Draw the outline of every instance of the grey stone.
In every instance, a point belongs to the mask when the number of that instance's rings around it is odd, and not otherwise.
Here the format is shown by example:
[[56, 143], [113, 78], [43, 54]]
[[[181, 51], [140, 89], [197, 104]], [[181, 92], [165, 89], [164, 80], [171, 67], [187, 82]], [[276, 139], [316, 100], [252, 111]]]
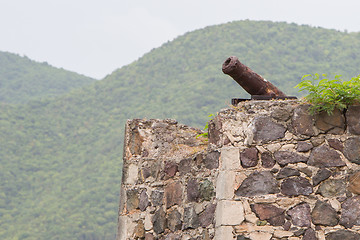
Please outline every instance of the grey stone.
[[156, 211], [152, 218], [153, 229], [155, 233], [160, 234], [164, 232], [166, 228], [167, 223], [166, 220], [166, 215], [163, 209], [161, 208], [157, 211]]
[[178, 165], [174, 162], [170, 161], [166, 161], [164, 165], [164, 172], [165, 174], [164, 179], [168, 179], [174, 177], [178, 171]]
[[164, 240], [181, 240], [181, 236], [177, 234], [171, 233], [170, 233], [167, 235], [166, 236]]
[[163, 204], [164, 196], [164, 192], [155, 190], [153, 192], [152, 190], [151, 197], [151, 201], [153, 206], [161, 206]]
[[300, 176], [300, 172], [296, 169], [291, 168], [287, 167], [283, 168], [282, 168], [276, 176], [276, 179], [281, 179], [293, 176]]
[[321, 167], [335, 167], [346, 166], [345, 162], [341, 160], [340, 154], [333, 149], [326, 145], [321, 145], [319, 146], [314, 148], [311, 152], [310, 157], [308, 163], [308, 165], [312, 166]]
[[347, 126], [349, 133], [357, 135], [360, 135], [360, 106], [349, 106], [346, 113]]
[[272, 168], [275, 164], [276, 163], [271, 153], [271, 152], [266, 151], [266, 152], [261, 153], [261, 159], [262, 167], [267, 168]]
[[293, 178], [288, 178], [283, 181], [281, 185], [281, 193], [288, 196], [294, 196], [303, 195], [307, 196], [311, 194], [313, 191], [312, 186], [307, 179], [306, 179], [302, 177], [291, 177]]
[[322, 169], [319, 169], [314, 177], [312, 178], [313, 182], [313, 186], [315, 186], [319, 184], [321, 182], [329, 178], [331, 175], [332, 174], [331, 171], [325, 168], [320, 168]]
[[295, 108], [294, 111], [291, 121], [292, 130], [294, 134], [310, 136], [315, 136], [316, 134], [314, 130], [314, 126], [315, 118], [309, 114], [309, 105], [299, 105], [299, 107]]
[[136, 189], [131, 189], [126, 191], [126, 208], [128, 212], [129, 212], [138, 208], [139, 206], [139, 191]]
[[318, 238], [317, 239], [316, 234], [315, 230], [311, 229], [313, 228], [308, 228], [304, 233], [302, 240], [317, 240]]
[[326, 235], [326, 240], [360, 240], [360, 234], [352, 231], [342, 229], [335, 232], [331, 232]]
[[221, 119], [219, 115], [216, 116], [216, 117], [209, 121], [208, 126], [208, 133], [209, 143], [219, 146], [223, 145], [222, 144], [221, 140], [222, 132], [221, 134], [222, 124]]
[[283, 209], [270, 204], [251, 204], [251, 209], [256, 215], [260, 220], [267, 220], [271, 225], [276, 226], [282, 226], [285, 222], [285, 213], [284, 215], [285, 210]]
[[310, 227], [311, 225], [311, 219], [310, 206], [306, 203], [300, 203], [287, 211], [287, 213], [291, 218], [293, 225], [301, 227]]
[[146, 189], [143, 189], [140, 194], [139, 203], [139, 208], [141, 211], [145, 211], [146, 209], [150, 204]]
[[180, 175], [184, 175], [190, 172], [191, 172], [192, 166], [192, 161], [194, 161], [190, 158], [186, 158], [188, 159], [184, 159], [180, 161], [178, 166], [178, 170], [180, 174]]
[[299, 141], [298, 143], [297, 141], [297, 145], [296, 150], [299, 152], [306, 152], [312, 149], [313, 147], [313, 145], [311, 143], [303, 141]]
[[210, 201], [215, 195], [214, 187], [212, 182], [210, 180], [206, 179], [200, 183], [199, 192], [199, 196], [201, 201]]
[[342, 142], [340, 140], [336, 139], [329, 139], [327, 140], [330, 147], [340, 151], [343, 152], [344, 148], [344, 146]]
[[255, 167], [258, 163], [258, 150], [254, 147], [250, 148], [248, 148], [244, 150], [240, 153], [240, 158], [242, 167], [247, 168], [251, 167]]
[[266, 116], [260, 116], [254, 118], [254, 131], [253, 129], [254, 136], [254, 140], [260, 142], [266, 142], [271, 141], [282, 138], [285, 136], [286, 127], [271, 120], [271, 118]]
[[284, 166], [291, 163], [306, 162], [308, 161], [308, 158], [294, 152], [284, 151], [278, 151], [274, 153], [275, 160], [277, 161], [280, 166]]
[[199, 185], [196, 179], [192, 178], [188, 180], [187, 187], [187, 200], [190, 202], [197, 202], [199, 198]]
[[345, 157], [350, 161], [357, 164], [360, 164], [360, 138], [358, 137], [353, 137], [349, 138], [345, 141], [344, 152]]
[[175, 209], [169, 212], [167, 219], [167, 225], [169, 229], [173, 232], [178, 231], [176, 230], [181, 230], [182, 224], [181, 218], [181, 214], [176, 210]]
[[329, 179], [321, 183], [318, 189], [317, 193], [321, 194], [322, 196], [327, 198], [336, 197], [343, 195], [346, 191], [346, 184], [345, 180], [341, 179]]
[[211, 204], [211, 203], [207, 205], [204, 211], [199, 214], [199, 220], [201, 227], [205, 228], [211, 224], [212, 224], [214, 220], [214, 216], [216, 208], [216, 204]]
[[273, 109], [270, 115], [271, 115], [271, 117], [279, 121], [287, 121], [291, 116], [291, 110], [290, 108], [282, 107], [277, 107]]
[[174, 205], [180, 205], [182, 201], [183, 197], [183, 193], [182, 186], [181, 182], [170, 182], [165, 188], [165, 196], [166, 208], [169, 208]]
[[144, 239], [145, 237], [145, 231], [144, 224], [142, 220], [140, 220], [136, 223], [138, 224], [135, 226], [133, 237], [134, 235], [134, 239]]
[[355, 225], [360, 225], [360, 196], [355, 196], [350, 198], [349, 198], [342, 203], [342, 211], [340, 220], [340, 224], [347, 228], [351, 228]]
[[183, 228], [182, 228], [183, 230], [191, 228], [191, 229], [195, 229], [199, 227], [200, 225], [199, 218], [195, 211], [195, 210], [191, 205], [190, 207], [186, 207], [184, 210]]
[[259, 195], [261, 195], [279, 193], [279, 188], [278, 183], [275, 179], [273, 175], [268, 171], [263, 171], [261, 172], [255, 171], [246, 178], [242, 183], [235, 193], [238, 196], [242, 196], [251, 197]]
[[316, 203], [314, 208], [311, 214], [312, 218], [312, 222], [316, 225], [333, 226], [337, 225], [339, 221], [339, 218], [337, 214], [335, 209], [331, 207], [331, 205], [325, 202], [319, 201], [319, 199]]
[[345, 123], [345, 118], [341, 111], [337, 109], [336, 108], [331, 115], [327, 114], [327, 112], [322, 112], [316, 115], [315, 126], [319, 129], [327, 133], [332, 134], [342, 134], [344, 133]]
[[219, 165], [220, 152], [216, 151], [209, 152], [211, 153], [206, 154], [203, 160], [204, 164], [207, 169], [216, 169], [220, 166]]

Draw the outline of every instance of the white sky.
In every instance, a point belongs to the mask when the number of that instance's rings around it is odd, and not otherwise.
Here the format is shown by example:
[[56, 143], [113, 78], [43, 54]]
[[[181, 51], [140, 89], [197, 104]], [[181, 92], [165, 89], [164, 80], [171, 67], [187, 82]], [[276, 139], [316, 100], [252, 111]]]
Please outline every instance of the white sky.
[[341, 30], [360, 32], [360, 0], [354, 0], [227, 0], [223, 1], [207, 0], [84, 0], [0, 0], [0, 50], [20, 54], [41, 62], [45, 61], [54, 66], [59, 67], [99, 79], [124, 65], [131, 63], [152, 49], [187, 32], [208, 26], [238, 20], [262, 20], [283, 21]]

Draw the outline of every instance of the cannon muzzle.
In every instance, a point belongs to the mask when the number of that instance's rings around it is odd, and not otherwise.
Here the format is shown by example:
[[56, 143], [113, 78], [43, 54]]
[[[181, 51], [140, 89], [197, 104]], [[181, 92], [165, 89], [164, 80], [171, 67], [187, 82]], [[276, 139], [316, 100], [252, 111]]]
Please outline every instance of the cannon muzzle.
[[286, 98], [287, 96], [281, 91], [271, 83], [258, 74], [253, 71], [248, 67], [240, 62], [238, 58], [234, 56], [231, 56], [223, 63], [222, 68], [222, 72], [230, 76], [247, 92], [253, 96], [262, 96], [270, 98]]

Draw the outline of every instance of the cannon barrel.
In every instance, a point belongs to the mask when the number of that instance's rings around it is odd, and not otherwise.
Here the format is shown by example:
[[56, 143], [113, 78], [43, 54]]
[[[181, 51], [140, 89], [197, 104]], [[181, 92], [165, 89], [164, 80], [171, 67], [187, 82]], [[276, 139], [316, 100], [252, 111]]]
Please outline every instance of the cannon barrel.
[[231, 56], [223, 63], [222, 68], [222, 72], [230, 76], [245, 90], [252, 95], [257, 95], [273, 97], [286, 97], [286, 95], [271, 83], [258, 74], [253, 71], [248, 67], [240, 62], [238, 58], [234, 56]]

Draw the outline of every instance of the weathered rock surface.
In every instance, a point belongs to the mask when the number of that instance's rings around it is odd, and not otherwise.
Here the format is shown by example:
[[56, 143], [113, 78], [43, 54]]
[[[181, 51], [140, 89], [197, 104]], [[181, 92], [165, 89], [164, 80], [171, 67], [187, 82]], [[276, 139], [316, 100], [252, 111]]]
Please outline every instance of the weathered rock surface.
[[360, 138], [358, 137], [350, 137], [345, 141], [344, 152], [345, 157], [350, 161], [357, 164], [360, 164]]
[[340, 224], [347, 228], [350, 228], [355, 225], [360, 225], [360, 196], [356, 196], [348, 199], [342, 203], [342, 209], [340, 221]]
[[360, 106], [349, 106], [346, 112], [346, 115], [347, 125], [348, 130], [351, 134], [360, 135], [360, 123], [359, 119], [360, 113]]
[[322, 112], [316, 115], [315, 126], [319, 129], [327, 133], [334, 134], [342, 134], [344, 133], [345, 125], [345, 118], [341, 111], [337, 109], [335, 110], [334, 110], [332, 115], [327, 114], [326, 112]]
[[212, 182], [207, 179], [205, 179], [200, 183], [199, 192], [200, 201], [210, 201], [215, 195], [214, 187]]
[[242, 167], [247, 168], [251, 167], [255, 167], [258, 163], [258, 151], [256, 148], [252, 147], [253, 148], [248, 148], [244, 150], [240, 153], [240, 159]]
[[299, 105], [299, 107], [295, 108], [294, 111], [291, 121], [292, 127], [293, 132], [296, 134], [310, 136], [315, 136], [316, 134], [314, 127], [315, 118], [309, 114], [308, 107], [309, 109], [309, 105]]
[[191, 207], [186, 207], [184, 210], [184, 214], [183, 225], [182, 229], [186, 229], [190, 228], [195, 229], [200, 226], [200, 224], [198, 216], [195, 211], [194, 207], [190, 206]]
[[322, 182], [323, 181], [327, 179], [331, 176], [331, 171], [325, 168], [320, 168], [322, 169], [319, 169], [315, 176], [311, 179], [313, 179], [313, 185], [315, 186]]
[[215, 169], [219, 167], [219, 164], [220, 152], [216, 151], [209, 152], [211, 153], [206, 154], [203, 160], [204, 164], [207, 169]]
[[261, 153], [261, 162], [263, 167], [266, 168], [272, 168], [275, 164], [276, 162], [273, 157], [271, 153], [271, 152], [266, 151], [266, 152]]
[[346, 181], [343, 179], [329, 179], [321, 183], [318, 189], [317, 193], [319, 193], [324, 197], [328, 198], [335, 197], [343, 195], [346, 191]]
[[305, 195], [305, 196], [310, 195], [313, 191], [312, 186], [307, 179], [306, 179], [302, 177], [291, 177], [293, 178], [288, 178], [283, 181], [281, 185], [281, 193], [288, 196], [292, 196]]
[[360, 171], [358, 172], [357, 172], [351, 175], [349, 179], [349, 184], [348, 188], [351, 192], [355, 194], [359, 194], [360, 196]]
[[284, 215], [285, 210], [283, 209], [270, 204], [252, 204], [251, 207], [252, 210], [260, 220], [267, 220], [271, 225], [276, 226], [282, 226], [285, 222], [285, 213]]
[[174, 232], [178, 230], [181, 230], [182, 226], [181, 215], [178, 211], [174, 209], [168, 214], [167, 221], [167, 225], [170, 230]]
[[344, 147], [342, 142], [340, 140], [336, 139], [329, 139], [327, 140], [330, 147], [340, 151], [343, 152]]
[[310, 208], [309, 204], [305, 203], [300, 203], [287, 211], [287, 213], [291, 218], [293, 225], [301, 227], [310, 227], [311, 225], [311, 217]]
[[319, 201], [317, 201], [313, 210], [311, 214], [312, 218], [312, 222], [316, 225], [333, 226], [337, 225], [339, 220], [339, 218], [337, 214], [335, 209], [331, 207], [331, 205], [325, 202]]
[[174, 205], [178, 205], [181, 204], [183, 197], [182, 186], [180, 182], [170, 182], [165, 188], [165, 197], [166, 207], [169, 208]]
[[152, 218], [153, 228], [154, 232], [158, 234], [163, 233], [165, 231], [166, 225], [166, 215], [163, 209], [161, 208], [157, 211], [156, 211]]
[[194, 178], [192, 178], [188, 180], [187, 187], [187, 200], [190, 202], [197, 202], [199, 198], [199, 185], [196, 179]]
[[311, 143], [303, 141], [299, 141], [298, 143], [297, 141], [297, 146], [296, 150], [299, 152], [307, 152], [313, 148], [313, 145]]
[[341, 160], [340, 154], [333, 149], [326, 145], [321, 145], [319, 146], [314, 148], [311, 153], [310, 156], [308, 163], [309, 165], [319, 167], [335, 167], [346, 166], [345, 162]]
[[276, 176], [276, 179], [281, 179], [293, 176], [300, 176], [300, 172], [299, 170], [287, 167], [283, 168], [282, 168]]
[[316, 234], [315, 230], [311, 229], [313, 228], [308, 228], [304, 233], [302, 240], [318, 240], [317, 236], [316, 238]]
[[256, 171], [250, 175], [244, 180], [240, 186], [236, 191], [235, 194], [239, 196], [245, 196], [250, 197], [260, 195], [279, 193], [279, 187], [277, 182], [274, 177], [270, 172], [266, 171], [258, 172]]
[[342, 229], [337, 231], [329, 233], [326, 236], [326, 240], [360, 240], [360, 234], [353, 231], [345, 230]]
[[216, 208], [216, 204], [209, 204], [205, 209], [204, 211], [199, 214], [199, 219], [200, 225], [204, 228], [205, 228], [211, 224], [212, 224], [214, 220], [214, 216]]
[[278, 139], [283, 138], [285, 135], [286, 128], [282, 125], [272, 121], [270, 117], [262, 116], [258, 116], [260, 117], [255, 117], [254, 122], [254, 128], [253, 132], [255, 141], [264, 142], [272, 141]]
[[156, 190], [151, 193], [151, 201], [153, 206], [161, 206], [163, 204], [164, 198], [164, 192], [162, 191], [156, 191]]
[[276, 161], [280, 166], [284, 166], [291, 163], [306, 162], [308, 161], [308, 157], [307, 159], [306, 157], [301, 155], [294, 152], [284, 151], [278, 151], [274, 153], [274, 156]]
[[139, 208], [141, 211], [145, 211], [146, 209], [150, 204], [146, 189], [143, 189], [141, 192], [139, 200]]
[[131, 190], [127, 190], [126, 195], [127, 195], [126, 199], [126, 208], [128, 212], [129, 212], [138, 208], [139, 206], [139, 190], [137, 189], [129, 189]]

